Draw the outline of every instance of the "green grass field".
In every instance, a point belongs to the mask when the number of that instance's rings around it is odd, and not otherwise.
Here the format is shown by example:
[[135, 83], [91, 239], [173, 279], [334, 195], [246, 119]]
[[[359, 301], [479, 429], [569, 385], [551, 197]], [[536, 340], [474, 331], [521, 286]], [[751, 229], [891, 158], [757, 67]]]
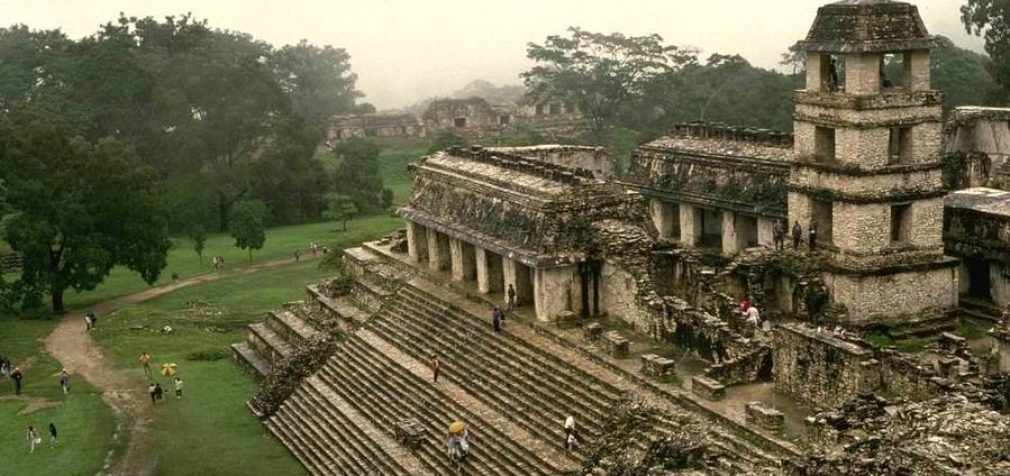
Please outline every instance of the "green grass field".
[[[21, 475], [91, 475], [101, 469], [107, 452], [117, 447], [112, 437], [115, 427], [115, 420], [109, 408], [102, 402], [100, 393], [81, 379], [71, 377], [71, 394], [64, 396], [58, 385], [59, 363], [42, 350], [40, 339], [51, 332], [56, 323], [52, 321], [28, 320], [5, 320], [0, 323], [3, 327], [0, 352], [22, 367], [25, 377], [22, 395], [31, 400], [10, 400], [15, 391], [9, 378], [0, 380], [0, 474]], [[44, 445], [33, 454], [29, 454], [25, 431], [28, 425], [34, 425], [44, 439]], [[56, 425], [60, 438], [59, 446], [50, 448], [46, 429], [51, 421]], [[38, 405], [43, 407], [33, 411], [29, 407]], [[22, 414], [27, 409], [30, 413]]]
[[[127, 307], [109, 316], [95, 336], [119, 367], [140, 377], [144, 375], [135, 360], [142, 351], [151, 352], [157, 369], [163, 363], [175, 363], [185, 386], [185, 396], [181, 401], [171, 397], [156, 406], [153, 430], [160, 475], [192, 475], [195, 467], [205, 474], [304, 474], [304, 470], [249, 412], [244, 403], [256, 392], [253, 380], [236, 366], [228, 352], [228, 345], [244, 340], [244, 325], [263, 319], [265, 312], [291, 300], [304, 299], [304, 286], [323, 278], [327, 274], [319, 270], [315, 262], [295, 265], [245, 276], [237, 276], [195, 287], [187, 288], [142, 304]], [[174, 329], [169, 335], [158, 331], [166, 325]], [[168, 378], [159, 377], [165, 389], [171, 388]], [[202, 306], [190, 307], [189, 302], [200, 302]]]
[[[253, 253], [253, 263], [292, 257], [295, 250], [302, 250], [303, 257], [309, 256], [307, 249], [312, 241], [334, 248], [349, 243], [359, 243], [364, 240], [377, 238], [403, 226], [402, 219], [386, 215], [376, 215], [349, 220], [347, 232], [339, 231], [340, 225], [332, 222], [280, 227], [268, 230], [264, 248]], [[225, 234], [216, 234], [208, 237], [202, 263], [189, 241], [184, 239], [173, 239], [173, 247], [168, 256], [168, 264], [155, 285], [170, 283], [174, 272], [182, 279], [214, 271], [211, 265], [211, 257], [216, 255], [223, 256], [226, 263], [225, 270], [250, 265], [247, 252], [234, 247], [234, 240]], [[68, 309], [79, 309], [117, 297], [145, 290], [149, 287], [138, 275], [124, 268], [116, 268], [98, 289], [78, 293], [70, 290], [65, 297]]]

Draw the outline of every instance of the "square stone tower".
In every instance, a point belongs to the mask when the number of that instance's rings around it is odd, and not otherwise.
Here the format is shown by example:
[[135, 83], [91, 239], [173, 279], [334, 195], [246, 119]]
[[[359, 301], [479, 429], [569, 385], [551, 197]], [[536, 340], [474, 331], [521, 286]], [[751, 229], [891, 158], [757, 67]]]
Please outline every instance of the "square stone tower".
[[803, 46], [808, 55], [806, 89], [795, 92], [795, 159], [790, 173], [788, 205], [790, 228], [799, 221], [806, 241], [810, 225], [817, 226], [819, 251], [826, 257], [825, 281], [833, 303], [846, 306], [848, 325], [859, 327], [881, 324], [902, 327], [942, 322], [957, 303], [957, 261], [944, 256], [942, 238], [943, 195], [941, 155], [942, 143], [942, 92], [931, 89], [929, 55], [933, 43], [914, 5], [886, 0], [845, 0], [821, 7]]

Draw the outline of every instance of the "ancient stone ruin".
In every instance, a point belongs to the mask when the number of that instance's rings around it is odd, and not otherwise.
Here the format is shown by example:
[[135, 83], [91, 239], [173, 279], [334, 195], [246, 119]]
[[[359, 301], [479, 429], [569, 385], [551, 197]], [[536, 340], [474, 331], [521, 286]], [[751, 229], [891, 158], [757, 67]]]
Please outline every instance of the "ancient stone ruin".
[[[413, 163], [414, 194], [400, 211], [406, 229], [385, 239], [343, 251], [343, 267], [331, 280], [308, 287], [306, 301], [287, 304], [250, 328], [247, 341], [234, 346], [236, 358], [264, 380], [249, 407], [313, 474], [453, 474], [444, 441], [449, 423], [463, 420], [472, 438], [468, 473], [512, 475], [589, 474], [909, 474], [1010, 474], [1010, 297], [1008, 196], [1009, 111], [966, 107], [942, 117], [943, 93], [930, 88], [930, 39], [913, 4], [883, 0], [850, 0], [822, 6], [804, 44], [808, 59], [806, 88], [795, 92], [795, 134], [709, 123], [676, 124], [666, 135], [637, 149], [628, 176], [615, 179], [613, 164], [600, 149], [557, 146], [517, 148], [451, 148]], [[576, 448], [568, 448], [564, 422], [571, 415], [577, 422]], [[899, 78], [885, 75], [885, 61], [905, 66]]]

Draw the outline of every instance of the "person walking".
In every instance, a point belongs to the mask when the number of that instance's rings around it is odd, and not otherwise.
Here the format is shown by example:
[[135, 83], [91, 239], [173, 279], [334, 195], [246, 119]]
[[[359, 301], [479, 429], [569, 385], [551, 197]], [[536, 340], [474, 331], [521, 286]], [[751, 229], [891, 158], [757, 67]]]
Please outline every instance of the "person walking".
[[93, 311], [88, 311], [86, 315], [90, 318], [90, 325], [89, 330], [95, 330], [97, 327], [97, 316], [95, 312]]
[[66, 369], [62, 369], [60, 373], [59, 381], [61, 389], [62, 389], [64, 394], [68, 394], [70, 389], [69, 374]]
[[784, 249], [785, 229], [785, 225], [783, 219], [777, 219], [773, 227], [773, 239], [775, 248], [777, 251], [781, 251]]
[[57, 431], [56, 426], [51, 421], [48, 426], [49, 433], [50, 437], [50, 443], [53, 448], [58, 444], [57, 435]]
[[91, 317], [90, 312], [84, 314], [84, 319], [86, 326], [86, 333], [92, 330], [93, 325]]
[[146, 378], [151, 379], [152, 373], [150, 366], [151, 359], [151, 355], [147, 352], [143, 352], [138, 359], [139, 363], [142, 365]]
[[155, 383], [155, 387], [154, 391], [155, 397], [158, 400], [162, 400], [164, 392], [162, 386], [161, 388], [160, 383]]
[[21, 394], [23, 374], [19, 367], [15, 367], [10, 376], [14, 383], [15, 387], [15, 395], [20, 395]]
[[798, 220], [794, 224], [792, 231], [793, 245], [794, 252], [798, 250], [802, 239], [802, 227]]
[[501, 332], [501, 314], [498, 308], [495, 306], [492, 313], [492, 327], [493, 333], [498, 334]]
[[569, 415], [564, 422], [565, 441], [564, 442], [565, 449], [569, 451], [573, 450], [576, 446], [578, 440], [575, 420], [573, 416]]
[[433, 383], [437, 383], [440, 372], [440, 362], [437, 356], [433, 355], [432, 358], [431, 364], [433, 380]]
[[154, 383], [153, 382], [149, 384], [148, 389], [152, 403], [152, 404], [156, 404], [156, 387]]
[[509, 284], [507, 292], [507, 312], [514, 312], [516, 308], [516, 292], [513, 285]]
[[33, 426], [29, 425], [26, 432], [26, 437], [28, 441], [29, 448], [29, 452], [32, 453], [35, 451], [35, 447], [41, 443], [41, 439], [38, 434], [36, 430]]
[[174, 379], [175, 396], [176, 394], [177, 399], [181, 399], [183, 394], [183, 380], [177, 375]]

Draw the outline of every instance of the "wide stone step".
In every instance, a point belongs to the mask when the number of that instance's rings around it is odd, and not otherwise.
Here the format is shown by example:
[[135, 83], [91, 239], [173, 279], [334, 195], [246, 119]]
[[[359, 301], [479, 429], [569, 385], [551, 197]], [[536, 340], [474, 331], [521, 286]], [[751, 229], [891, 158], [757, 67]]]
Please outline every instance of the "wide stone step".
[[[250, 338], [255, 338], [252, 342], [254, 348], [258, 350], [268, 351], [274, 353], [267, 360], [274, 362], [276, 358], [290, 355], [294, 348], [279, 335], [267, 326], [266, 322], [258, 322], [246, 326], [251, 334]], [[261, 342], [266, 348], [259, 347]]]
[[[472, 428], [471, 433], [474, 442], [485, 441], [483, 445], [477, 446], [478, 451], [474, 452], [474, 456], [478, 456], [493, 474], [535, 474], [527, 471], [536, 464], [530, 464], [511, 447], [509, 440], [503, 437], [497, 438], [481, 436], [494, 434], [492, 427], [470, 411], [452, 404], [451, 400], [437, 392], [426, 392], [423, 383], [412, 382], [409, 374], [398, 365], [387, 362], [383, 365], [366, 367], [363, 360], [358, 362], [358, 368], [365, 371], [373, 384], [383, 382], [394, 391], [393, 398], [407, 405], [417, 401], [424, 401], [429, 409], [423, 416], [431, 435], [443, 434], [449, 422], [459, 419], [469, 422]], [[360, 352], [353, 352], [350, 357], [358, 358], [366, 351], [362, 347]], [[488, 446], [487, 441], [499, 442]], [[378, 356], [373, 353], [373, 359]]]
[[[611, 384], [598, 380], [592, 375], [570, 365], [552, 353], [544, 351], [507, 332], [505, 332], [503, 340], [506, 346], [540, 361], [541, 365], [547, 367], [552, 374], [557, 373], [579, 379], [598, 391], [607, 395], [607, 400], [620, 399], [624, 392]], [[427, 308], [439, 310], [462, 326], [476, 330], [489, 328], [489, 321], [448, 303], [441, 298], [433, 295], [428, 292], [412, 286], [405, 286], [400, 289], [401, 295], [405, 295], [416, 303], [426, 303]]]
[[[370, 391], [355, 382], [352, 375], [339, 376], [344, 370], [338, 367], [329, 368], [329, 365], [316, 374], [317, 378], [333, 392], [341, 398], [350, 403], [353, 408], [367, 418], [377, 427], [382, 429], [390, 438], [394, 436], [392, 423], [403, 418], [400, 414], [392, 412], [383, 404], [377, 404], [375, 397], [370, 395]], [[428, 469], [433, 474], [447, 474], [450, 469], [446, 460], [430, 442], [425, 442], [414, 454]]]
[[282, 431], [292, 446], [296, 447], [302, 457], [300, 460], [304, 463], [309, 462], [306, 466], [310, 468], [314, 474], [319, 474], [328, 475], [337, 474], [334, 463], [325, 456], [321, 454], [312, 442], [305, 440], [298, 430], [298, 424], [285, 412], [279, 412], [270, 418]]
[[[455, 378], [462, 386], [470, 388], [470, 392], [480, 399], [496, 405], [505, 405], [513, 408], [504, 411], [507, 416], [520, 417], [518, 423], [527, 425], [530, 418], [538, 423], [539, 431], [557, 431], [555, 442], [564, 437], [559, 425], [569, 415], [579, 415], [589, 423], [587, 437], [592, 437], [601, 430], [597, 422], [606, 418], [602, 411], [580, 405], [561, 393], [548, 391], [556, 383], [537, 378], [535, 373], [526, 372], [519, 368], [503, 366], [495, 363], [494, 358], [473, 352], [477, 345], [469, 342], [457, 341], [455, 346], [431, 333], [419, 334], [417, 329], [412, 327], [408, 319], [389, 319], [398, 325], [398, 334], [387, 331], [387, 335], [398, 335], [400, 340], [407, 337], [414, 346], [414, 358], [424, 361], [424, 354], [438, 353], [448, 362], [466, 362], [466, 365], [444, 366], [446, 377], [451, 378], [462, 372], [467, 374]], [[524, 401], [523, 408], [516, 408], [505, 399], [515, 398]], [[545, 422], [554, 422], [545, 429]], [[486, 388], [485, 384], [489, 384], [495, 388]], [[466, 349], [471, 352], [463, 352], [458, 349]], [[376, 326], [383, 325], [378, 320]], [[485, 388], [472, 388], [479, 385]]]
[[[618, 399], [616, 396], [609, 396], [593, 383], [594, 379], [589, 378], [579, 381], [569, 378], [573, 371], [571, 367], [562, 368], [552, 365], [539, 355], [521, 352], [511, 345], [505, 335], [494, 335], [487, 330], [469, 329], [463, 330], [449, 322], [442, 323], [430, 315], [409, 322], [437, 335], [444, 335], [451, 339], [466, 339], [466, 343], [474, 346], [474, 350], [480, 352], [486, 357], [492, 360], [492, 364], [509, 374], [515, 373], [524, 374], [537, 383], [537, 387], [556, 393], [552, 398], [559, 398], [566, 401], [581, 414], [601, 416], [605, 415], [612, 403]], [[402, 314], [409, 315], [414, 311], [406, 304], [402, 304], [399, 309]]]
[[[504, 386], [499, 382], [488, 380], [483, 375], [470, 370], [468, 366], [456, 367], [443, 364], [442, 371], [442, 378], [457, 385], [479, 401], [532, 435], [537, 435], [548, 445], [563, 452], [564, 438], [562, 427], [563, 420], [543, 416], [541, 409], [557, 405], [548, 401], [532, 397], [513, 386]], [[413, 343], [406, 343], [392, 344], [417, 361], [425, 362], [426, 351], [422, 351]], [[392, 335], [403, 335], [396, 331], [383, 327], [383, 323], [376, 321], [372, 331], [390, 343]], [[585, 436], [589, 438], [596, 437], [594, 433], [587, 432]], [[572, 414], [561, 411], [560, 414]]]
[[263, 422], [270, 433], [273, 434], [306, 469], [311, 475], [324, 475], [326, 474], [322, 469], [317, 467], [312, 458], [306, 454], [304, 450], [294, 443], [295, 440], [293, 436], [289, 436], [288, 431], [278, 420], [273, 417]]
[[[346, 359], [335, 358], [319, 373], [322, 380], [339, 392], [346, 391], [344, 398], [359, 405], [359, 411], [368, 414], [376, 425], [386, 429], [391, 436], [396, 422], [412, 418], [417, 420], [426, 426], [430, 434], [441, 435], [444, 429], [438, 428], [433, 411], [439, 410], [428, 405], [422, 405], [415, 399], [411, 401], [392, 391], [390, 382], [380, 382], [367, 375], [358, 374], [358, 366], [356, 362], [352, 364]], [[420, 450], [427, 453], [426, 461], [443, 467], [437, 474], [448, 474], [441, 471], [449, 471], [448, 460], [444, 455], [440, 457], [440, 443], [434, 439], [430, 439], [421, 445]], [[474, 451], [470, 466], [483, 474], [496, 474], [480, 451]], [[442, 421], [450, 419], [445, 415], [439, 415]]]
[[458, 335], [470, 335], [486, 337], [481, 341], [493, 348], [496, 354], [507, 355], [510, 362], [522, 362], [528, 369], [536, 369], [539, 374], [560, 380], [562, 385], [572, 384], [574, 390], [587, 392], [586, 398], [595, 399], [606, 407], [611, 402], [620, 398], [621, 394], [597, 381], [589, 375], [584, 374], [562, 361], [553, 359], [545, 353], [532, 347], [518, 345], [506, 330], [502, 335], [493, 336], [487, 327], [480, 327], [475, 318], [468, 316], [460, 316], [452, 311], [452, 319], [439, 319], [437, 314], [430, 310], [429, 303], [418, 301], [416, 297], [404, 295], [405, 305], [427, 317], [426, 322], [437, 324], [440, 332], [452, 332]]
[[391, 474], [400, 474], [413, 475], [428, 474], [427, 468], [422, 467], [421, 462], [405, 448], [386, 435], [362, 415], [353, 409], [349, 403], [337, 395], [316, 376], [310, 376], [302, 384], [303, 396], [307, 401], [313, 402], [315, 406], [331, 424], [338, 435], [348, 441], [353, 450], [364, 458], [373, 461], [387, 461], [391, 469]]
[[269, 374], [272, 368], [271, 364], [255, 352], [246, 341], [240, 343], [232, 344], [231, 347], [234, 357], [239, 364], [252, 370], [257, 378], [262, 378]]
[[318, 336], [321, 332], [308, 322], [307, 322], [304, 316], [301, 316], [290, 310], [282, 310], [269, 312], [268, 322], [273, 324], [273, 329], [279, 333], [286, 333], [301, 339], [302, 342], [310, 340]]
[[541, 469], [542, 461], [515, 444], [510, 439], [469, 410], [458, 405], [426, 382], [372, 348], [355, 335], [345, 343], [345, 356], [359, 377], [373, 386], [382, 385], [389, 396], [414, 411], [415, 417], [424, 420], [432, 435], [443, 435], [445, 427], [453, 420], [462, 419], [470, 423], [475, 440], [484, 442], [476, 445], [475, 457], [484, 452], [497, 471], [501, 471], [505, 474], [548, 474]]
[[319, 442], [324, 451], [331, 451], [335, 453], [334, 458], [340, 462], [340, 469], [346, 473], [353, 474], [396, 475], [401, 474], [395, 467], [387, 463], [393, 459], [386, 455], [382, 455], [378, 458], [367, 456], [359, 451], [351, 441], [333, 429], [333, 424], [322, 417], [323, 411], [309, 403], [304, 393], [298, 393], [289, 398], [286, 404], [290, 403], [292, 408], [308, 426], [311, 431], [316, 435], [313, 440]]

